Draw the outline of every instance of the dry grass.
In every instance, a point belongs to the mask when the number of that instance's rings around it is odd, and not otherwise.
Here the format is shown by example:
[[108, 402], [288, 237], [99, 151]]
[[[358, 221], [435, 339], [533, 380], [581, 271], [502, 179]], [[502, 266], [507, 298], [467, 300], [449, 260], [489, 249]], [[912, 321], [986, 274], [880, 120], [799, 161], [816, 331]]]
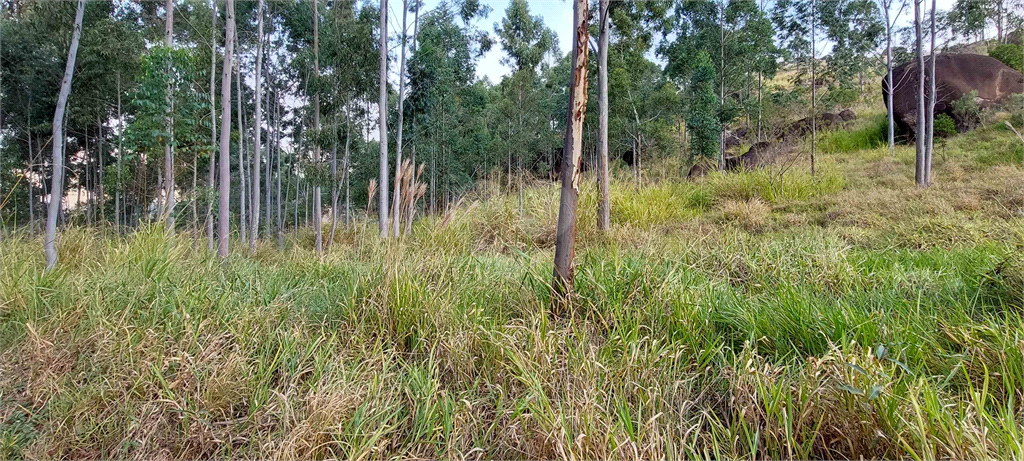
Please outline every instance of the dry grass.
[[[912, 150], [873, 149], [820, 156], [818, 176], [810, 177], [805, 157], [789, 173], [753, 172], [711, 177], [696, 183], [666, 180], [638, 188], [623, 180], [614, 185], [612, 231], [602, 236], [594, 227], [595, 191], [582, 191], [575, 310], [560, 318], [547, 310], [557, 190], [540, 184], [527, 190], [521, 218], [517, 196], [470, 199], [441, 226], [432, 218], [422, 220], [404, 242], [380, 242], [370, 222], [361, 222], [321, 260], [309, 250], [307, 233], [292, 236], [283, 255], [269, 242], [254, 256], [235, 254], [226, 265], [153, 228], [120, 239], [84, 229], [67, 229], [61, 238], [61, 269], [44, 275], [40, 239], [15, 235], [0, 242], [0, 458], [165, 459], [250, 458], [296, 459], [443, 458], [633, 459], [650, 458], [893, 458], [1024, 459], [1024, 352], [1021, 166], [1012, 153], [976, 152], [967, 136], [952, 139], [935, 164], [936, 184], [924, 190], [913, 186]], [[990, 127], [975, 134], [985, 148], [1012, 146], [1004, 132]]]

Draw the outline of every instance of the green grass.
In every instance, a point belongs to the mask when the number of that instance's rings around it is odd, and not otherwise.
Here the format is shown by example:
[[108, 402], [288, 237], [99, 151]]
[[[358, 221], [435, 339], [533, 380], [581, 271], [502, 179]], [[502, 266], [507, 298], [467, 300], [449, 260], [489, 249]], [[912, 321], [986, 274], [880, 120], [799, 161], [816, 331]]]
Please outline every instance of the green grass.
[[[913, 186], [912, 148], [859, 150], [821, 157], [814, 178], [803, 160], [783, 174], [776, 170], [710, 176], [699, 182], [654, 181], [639, 188], [627, 181], [613, 182], [613, 228], [606, 236], [596, 232], [592, 181], [582, 190], [574, 306], [561, 316], [551, 312], [549, 291], [558, 188], [541, 184], [527, 189], [521, 215], [517, 196], [470, 199], [443, 228], [439, 218], [424, 218], [402, 242], [380, 242], [373, 222], [360, 222], [322, 259], [310, 252], [308, 231], [291, 235], [283, 254], [269, 241], [252, 256], [238, 244], [226, 264], [194, 248], [186, 232], [172, 238], [155, 227], [117, 238], [99, 230], [72, 228], [62, 232], [60, 269], [44, 274], [41, 239], [9, 234], [0, 245], [0, 458], [580, 458], [903, 458], [1024, 459], [1024, 265], [1019, 166], [1009, 157], [968, 150], [972, 142], [963, 134], [950, 140], [946, 158], [936, 157], [935, 185], [925, 190]], [[1008, 132], [988, 128], [978, 133], [980, 146], [1011, 146]]]
[[824, 131], [819, 135], [818, 145], [822, 153], [831, 154], [839, 154], [872, 149], [887, 145], [887, 119], [885, 114], [876, 114], [857, 121], [858, 126], [853, 129], [835, 129]]

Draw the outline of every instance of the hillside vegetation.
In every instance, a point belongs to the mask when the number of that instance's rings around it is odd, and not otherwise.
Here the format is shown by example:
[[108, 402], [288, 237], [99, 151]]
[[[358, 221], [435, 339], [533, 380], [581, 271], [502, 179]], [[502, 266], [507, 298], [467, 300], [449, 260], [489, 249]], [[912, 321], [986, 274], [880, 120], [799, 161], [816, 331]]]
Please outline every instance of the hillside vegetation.
[[679, 179], [682, 164], [668, 159], [655, 166], [640, 189], [625, 170], [612, 184], [612, 231], [600, 236], [595, 225], [596, 191], [590, 177], [582, 195], [578, 265], [573, 310], [552, 313], [549, 299], [558, 185], [538, 182], [526, 191], [522, 218], [517, 197], [494, 194], [485, 183], [446, 218], [423, 219], [402, 241], [380, 241], [374, 222], [361, 221], [322, 258], [314, 256], [307, 233], [292, 235], [283, 254], [269, 241], [253, 255], [238, 250], [224, 263], [180, 233], [172, 238], [156, 227], [119, 238], [95, 229], [69, 229], [61, 235], [62, 265], [45, 274], [41, 238], [14, 235], [0, 243], [0, 347], [0, 458], [347, 458], [631, 459], [650, 458], [891, 458], [1024, 459], [1024, 252], [1021, 144], [1001, 122], [937, 143], [933, 187], [914, 187], [914, 146], [898, 146], [891, 156], [880, 136], [884, 115], [866, 113], [848, 129], [821, 134], [817, 176], [810, 177], [805, 156], [784, 175], [773, 169], [712, 176], [694, 183]]

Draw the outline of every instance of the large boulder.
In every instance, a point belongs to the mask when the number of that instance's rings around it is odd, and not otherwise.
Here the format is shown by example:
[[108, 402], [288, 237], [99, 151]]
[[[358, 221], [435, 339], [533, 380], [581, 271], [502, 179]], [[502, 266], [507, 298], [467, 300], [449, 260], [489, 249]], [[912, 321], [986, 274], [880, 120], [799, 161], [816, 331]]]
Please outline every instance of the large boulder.
[[[1012, 93], [1024, 93], [1024, 74], [1007, 66], [995, 58], [974, 54], [941, 54], [936, 57], [935, 66], [936, 94], [935, 114], [944, 113], [956, 119], [951, 104], [973, 90], [977, 90], [979, 106], [984, 107], [1006, 100]], [[893, 78], [896, 83], [893, 89], [893, 110], [896, 123], [912, 140], [915, 136], [917, 117], [918, 73], [917, 60], [900, 65], [893, 70]], [[888, 76], [882, 79], [883, 99], [888, 105]], [[930, 58], [925, 58], [926, 72], [926, 94], [929, 86], [927, 73], [930, 66]], [[959, 126], [964, 121], [958, 121]]]

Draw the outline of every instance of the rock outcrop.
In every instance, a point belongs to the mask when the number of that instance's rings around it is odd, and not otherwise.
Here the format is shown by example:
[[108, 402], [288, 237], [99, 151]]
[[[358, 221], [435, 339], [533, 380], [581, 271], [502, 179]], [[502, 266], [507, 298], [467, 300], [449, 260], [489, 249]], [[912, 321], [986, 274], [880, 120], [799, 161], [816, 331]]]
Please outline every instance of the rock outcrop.
[[[935, 114], [944, 113], [955, 119], [958, 126], [964, 125], [964, 120], [958, 120], [952, 109], [952, 103], [974, 90], [978, 91], [977, 102], [981, 108], [1006, 100], [1012, 93], [1024, 93], [1024, 74], [991, 57], [974, 54], [938, 54], [935, 61], [936, 97]], [[893, 109], [895, 121], [902, 131], [912, 140], [915, 136], [917, 117], [918, 75], [917, 60], [897, 66], [893, 71], [894, 86], [893, 91]], [[887, 105], [888, 81], [887, 76], [882, 79], [883, 99]], [[930, 58], [925, 58], [925, 66], [930, 67]], [[926, 68], [926, 93], [929, 86]]]

